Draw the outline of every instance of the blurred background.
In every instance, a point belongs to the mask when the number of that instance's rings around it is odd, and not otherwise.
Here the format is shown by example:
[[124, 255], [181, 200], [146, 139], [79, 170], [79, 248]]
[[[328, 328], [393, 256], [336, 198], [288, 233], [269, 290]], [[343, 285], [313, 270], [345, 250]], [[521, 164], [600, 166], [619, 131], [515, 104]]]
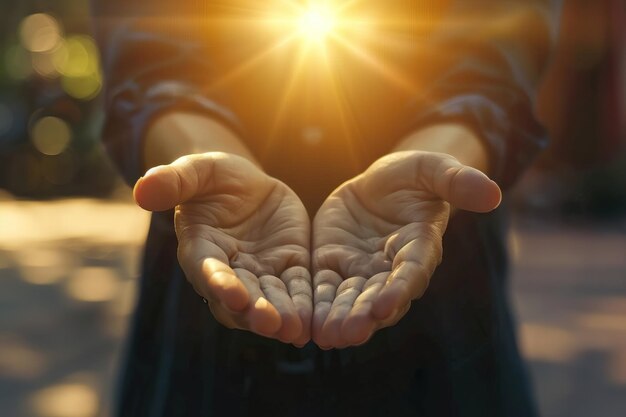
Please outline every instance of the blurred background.
[[[99, 94], [102, 86], [98, 49], [92, 37], [87, 0], [0, 0], [0, 415], [8, 417], [109, 417], [117, 368], [128, 319], [135, 300], [135, 285], [149, 216], [133, 205], [128, 188], [123, 184], [102, 152], [98, 137], [102, 116]], [[512, 297], [519, 319], [520, 345], [530, 364], [536, 394], [543, 417], [626, 417], [626, 7], [623, 0], [565, 0], [558, 47], [540, 91], [538, 115], [550, 132], [553, 143], [516, 187], [511, 198], [514, 214], [509, 237], [512, 261]]]

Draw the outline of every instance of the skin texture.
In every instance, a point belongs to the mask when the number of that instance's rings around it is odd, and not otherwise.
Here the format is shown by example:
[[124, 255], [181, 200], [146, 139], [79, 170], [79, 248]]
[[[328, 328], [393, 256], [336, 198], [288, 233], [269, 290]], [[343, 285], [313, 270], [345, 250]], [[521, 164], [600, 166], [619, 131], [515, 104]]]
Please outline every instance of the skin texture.
[[312, 311], [310, 275], [308, 270], [310, 262], [310, 221], [302, 203], [292, 190], [283, 183], [267, 175], [247, 159], [227, 153], [212, 152], [179, 158], [170, 165], [159, 166], [148, 171], [137, 183], [134, 190], [135, 199], [142, 208], [152, 211], [160, 211], [175, 208], [175, 223], [178, 240], [178, 258], [188, 280], [198, 293], [208, 300], [209, 308], [217, 320], [227, 327], [248, 330], [258, 334], [301, 346], [310, 339], [310, 323]]
[[363, 173], [341, 185], [328, 198], [315, 216], [313, 227], [301, 200], [288, 186], [265, 173], [239, 138], [221, 124], [204, 116], [186, 113], [170, 113], [157, 119], [146, 134], [144, 152], [146, 168], [153, 166], [135, 185], [134, 194], [136, 202], [145, 210], [160, 211], [175, 208], [175, 223], [178, 240], [178, 258], [187, 278], [198, 294], [207, 299], [210, 311], [219, 322], [228, 327], [246, 330], [301, 347], [311, 339], [324, 349], [339, 348], [365, 343], [377, 330], [395, 324], [408, 310], [412, 301], [422, 296], [442, 256], [442, 240], [452, 208], [483, 212], [495, 209], [501, 200], [500, 188], [484, 174], [488, 169], [487, 153], [478, 137], [464, 126], [455, 124], [434, 125], [418, 130], [401, 141], [393, 152], [381, 158]]
[[314, 315], [312, 325], [313, 340], [322, 348], [338, 348], [365, 343], [376, 330], [393, 325], [407, 312], [412, 301], [421, 297], [427, 288], [430, 278], [442, 257], [442, 239], [450, 214], [450, 203], [458, 208], [478, 212], [487, 212], [499, 206], [501, 195], [498, 186], [480, 171], [462, 164], [451, 155], [431, 152], [405, 151], [387, 155], [377, 161], [362, 174], [343, 184], [331, 194], [316, 214], [313, 224]]

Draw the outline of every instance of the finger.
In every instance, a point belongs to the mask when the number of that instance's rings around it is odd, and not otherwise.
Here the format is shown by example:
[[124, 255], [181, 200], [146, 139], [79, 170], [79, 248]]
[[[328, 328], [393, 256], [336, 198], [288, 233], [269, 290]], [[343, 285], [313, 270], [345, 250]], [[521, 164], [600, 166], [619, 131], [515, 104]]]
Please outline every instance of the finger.
[[447, 222], [443, 221], [434, 222], [426, 221], [408, 223], [399, 229], [385, 240], [384, 253], [387, 258], [393, 260], [396, 264], [400, 262], [397, 256], [401, 249], [416, 239], [421, 239], [425, 241], [440, 242], [447, 226]]
[[496, 208], [500, 204], [502, 196], [499, 186], [482, 172], [476, 169], [462, 164], [454, 158], [450, 157], [442, 158], [440, 154], [428, 154], [424, 162], [420, 164], [423, 178], [430, 182], [429, 187], [440, 198], [461, 209], [476, 212], [488, 212]]
[[362, 292], [355, 301], [352, 308], [342, 324], [341, 331], [344, 340], [351, 345], [359, 345], [369, 339], [378, 326], [377, 320], [372, 313], [373, 303], [378, 296], [380, 291], [384, 285], [390, 272], [384, 272], [376, 275], [370, 278], [364, 286]]
[[280, 329], [282, 325], [281, 315], [277, 310], [267, 299], [261, 288], [259, 279], [249, 271], [245, 269], [236, 268], [235, 271], [238, 276], [250, 295], [250, 302], [248, 307], [244, 312], [242, 325], [247, 327], [252, 331], [258, 334], [268, 337], [273, 337]]
[[230, 329], [237, 329], [248, 330], [266, 337], [273, 337], [277, 331], [277, 327], [280, 326], [280, 316], [273, 306], [269, 304], [263, 296], [259, 286], [259, 282], [254, 275], [243, 269], [239, 269], [235, 271], [241, 276], [242, 281], [253, 295], [253, 302], [250, 307], [242, 312], [233, 312], [226, 308], [223, 304], [216, 300], [208, 300], [209, 307], [216, 320], [225, 326]]
[[178, 260], [186, 276], [196, 291], [205, 298], [218, 300], [232, 311], [241, 311], [247, 307], [249, 300], [249, 295], [245, 287], [237, 277], [235, 273], [228, 265], [228, 258], [222, 249], [212, 242], [200, 238], [180, 239], [178, 250]]
[[411, 241], [400, 249], [394, 257], [392, 272], [387, 280], [387, 284], [381, 291], [380, 298], [376, 302], [374, 313], [377, 318], [384, 319], [390, 316], [394, 310], [423, 295], [437, 266], [441, 262], [443, 250], [442, 245], [443, 225], [431, 224], [425, 226], [419, 230], [419, 234]]
[[392, 267], [392, 271], [399, 267], [401, 263], [410, 261], [422, 264], [432, 273], [441, 261], [443, 253], [442, 241], [445, 230], [445, 225], [436, 223], [424, 223], [413, 237], [413, 239], [408, 242], [399, 249], [393, 258]]
[[301, 322], [301, 334], [295, 339], [294, 344], [301, 346], [307, 343], [311, 338], [312, 302], [312, 296], [313, 296], [310, 273], [307, 268], [299, 266], [286, 269], [281, 276], [281, 280], [285, 283], [288, 293], [292, 300]]
[[342, 282], [337, 289], [337, 293], [322, 329], [322, 338], [326, 344], [338, 348], [348, 344], [348, 342], [344, 339], [341, 331], [343, 323], [351, 311], [355, 301], [361, 293], [364, 286], [367, 281], [364, 277], [352, 277]]
[[395, 310], [387, 319], [380, 321], [378, 323], [376, 330], [396, 325], [406, 314], [409, 310], [411, 306], [411, 303], [409, 303], [404, 306], [400, 308]]
[[286, 343], [291, 342], [300, 335], [302, 328], [300, 318], [291, 298], [288, 293], [285, 284], [277, 277], [269, 275], [264, 275], [259, 278], [260, 287], [266, 298], [279, 313], [281, 320], [281, 327], [275, 334], [276, 338]]
[[237, 190], [230, 190], [231, 186], [237, 184], [251, 184], [252, 174], [256, 169], [253, 164], [244, 158], [217, 152], [212, 153], [185, 156], [178, 159], [171, 164], [154, 167], [146, 172], [144, 176], [137, 181], [134, 188], [134, 197], [138, 205], [149, 211], [162, 211], [170, 209], [191, 199], [199, 194], [210, 194], [217, 192], [219, 188], [229, 189], [229, 193], [237, 193]]
[[[183, 202], [188, 200], [198, 193], [200, 182], [199, 172], [195, 168], [188, 158], [187, 163], [181, 163], [154, 167], [147, 171], [145, 175], [136, 182], [133, 192], [135, 200], [140, 207], [150, 211], [162, 211], [170, 209]], [[204, 175], [211, 175], [208, 172]]]
[[375, 333], [377, 331], [387, 327], [391, 327], [396, 325], [406, 314], [409, 311], [411, 304], [409, 304], [402, 308], [398, 310], [394, 310], [394, 312], [388, 319], [381, 321], [374, 321], [375, 325], [374, 327], [367, 337], [362, 340], [363, 341], [353, 343], [352, 346], [359, 346], [363, 345], [369, 341]]
[[329, 270], [321, 270], [314, 277], [314, 290], [313, 294], [314, 298], [314, 307], [312, 324], [311, 329], [313, 339], [317, 345], [322, 348], [326, 348], [330, 347], [323, 338], [322, 328], [330, 311], [331, 307], [339, 286], [343, 281], [340, 275], [333, 271]]
[[209, 310], [216, 320], [229, 329], [240, 329], [247, 330], [248, 326], [241, 323], [243, 322], [241, 314], [237, 314], [230, 311], [224, 307], [220, 302], [208, 300], [208, 304]]
[[[356, 183], [366, 187], [368, 193], [376, 198], [383, 198], [390, 193], [390, 183], [394, 189], [411, 189], [427, 191], [461, 209], [478, 212], [487, 212], [496, 208], [501, 200], [501, 192], [498, 185], [477, 169], [461, 164], [458, 160], [449, 154], [417, 151], [405, 151], [380, 159], [368, 168], [371, 174], [363, 176], [364, 180]], [[406, 173], [414, 173], [413, 177]]]
[[250, 300], [250, 296], [249, 292], [235, 273], [229, 266], [214, 258], [208, 258], [203, 263], [203, 275], [209, 278], [205, 280], [201, 280], [201, 286], [204, 282], [209, 297], [217, 300], [227, 308], [235, 312], [243, 311], [247, 306]]
[[208, 300], [209, 308], [216, 319], [228, 328], [241, 328], [241, 324], [237, 323], [233, 316], [234, 313], [243, 311], [247, 307], [249, 300], [249, 295], [247, 290], [235, 273], [226, 263], [228, 259], [223, 250], [212, 242], [202, 239], [193, 238], [189, 239], [182, 239], [178, 247], [178, 256], [179, 262], [188, 280], [192, 285], [197, 293]]
[[374, 304], [373, 311], [375, 317], [380, 320], [386, 320], [406, 304], [411, 302], [413, 299], [420, 298], [424, 293], [429, 283], [430, 277], [432, 273], [429, 268], [418, 262], [412, 261], [407, 261], [401, 263], [398, 267], [393, 270], [388, 279], [388, 283], [381, 290], [379, 296]]

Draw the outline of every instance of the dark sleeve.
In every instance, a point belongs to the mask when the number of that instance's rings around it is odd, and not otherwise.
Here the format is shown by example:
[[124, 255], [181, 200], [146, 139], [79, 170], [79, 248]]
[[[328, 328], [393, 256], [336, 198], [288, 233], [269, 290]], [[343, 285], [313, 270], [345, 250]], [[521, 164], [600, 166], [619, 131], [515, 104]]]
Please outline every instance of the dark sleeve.
[[104, 92], [105, 120], [103, 130], [103, 141], [107, 150], [129, 184], [133, 184], [142, 174], [142, 140], [146, 129], [157, 114], [176, 109], [203, 113], [219, 120], [237, 132], [239, 124], [234, 115], [206, 91], [205, 86], [214, 71], [206, 37], [199, 16], [203, 16], [206, 1], [194, 0], [175, 1], [157, 0], [92, 0], [92, 12], [96, 35], [102, 54], [105, 88]]
[[534, 95], [542, 72], [548, 62], [559, 10], [558, 1], [508, 0], [457, 0], [452, 6], [449, 14], [421, 52], [425, 64], [415, 70], [420, 83], [426, 87], [410, 104], [407, 114], [408, 124], [402, 128], [405, 134], [422, 126], [439, 122], [453, 121], [463, 123], [474, 129], [487, 145], [494, 180], [504, 187], [511, 185], [533, 158], [547, 143], [546, 133], [533, 114]]

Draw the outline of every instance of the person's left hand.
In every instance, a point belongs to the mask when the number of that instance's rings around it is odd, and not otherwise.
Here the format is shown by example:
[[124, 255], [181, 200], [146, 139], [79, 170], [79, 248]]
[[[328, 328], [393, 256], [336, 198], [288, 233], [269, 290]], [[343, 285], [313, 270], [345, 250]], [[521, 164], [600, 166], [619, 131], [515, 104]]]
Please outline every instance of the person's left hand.
[[216, 320], [228, 327], [250, 331], [263, 336], [299, 346], [306, 344], [310, 338], [311, 305], [310, 252], [310, 221], [305, 208], [293, 190], [280, 181], [268, 175], [246, 158], [218, 151], [182, 157], [170, 164], [151, 169], [135, 186], [134, 195], [138, 204], [145, 209], [159, 211], [175, 207], [175, 227], [178, 240], [178, 258], [185, 275], [199, 295], [205, 299]]
[[408, 151], [393, 153], [381, 158], [362, 174], [345, 183], [333, 192], [320, 208], [313, 222], [313, 268], [314, 312], [312, 324], [312, 338], [322, 348], [340, 348], [364, 343], [380, 328], [391, 326], [401, 319], [408, 310], [413, 300], [421, 297], [427, 288], [430, 278], [442, 258], [442, 239], [450, 213], [450, 204], [457, 208], [478, 212], [491, 211], [499, 205], [501, 194], [499, 187], [484, 174], [476, 169], [463, 165], [450, 155], [428, 152]]

